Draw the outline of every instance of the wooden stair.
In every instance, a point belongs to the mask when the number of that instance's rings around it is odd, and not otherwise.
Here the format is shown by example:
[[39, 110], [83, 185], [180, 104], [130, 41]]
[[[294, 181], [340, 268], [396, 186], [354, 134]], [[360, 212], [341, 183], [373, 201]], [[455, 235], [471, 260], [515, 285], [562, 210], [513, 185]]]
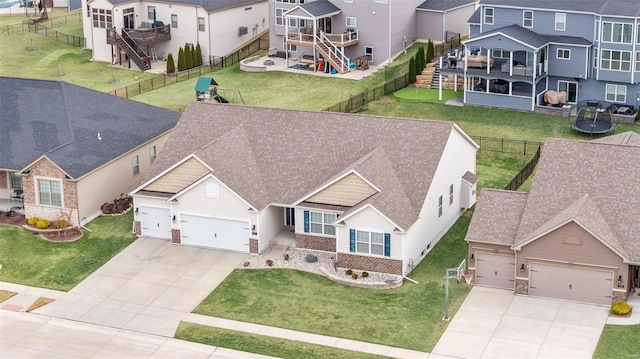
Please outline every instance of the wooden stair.
[[321, 36], [316, 36], [316, 49], [322, 56], [325, 60], [329, 62], [334, 69], [339, 73], [342, 74], [350, 71], [349, 66], [350, 61], [339, 48], [335, 45], [323, 34], [319, 35]]
[[[119, 48], [125, 50], [130, 59], [134, 62], [139, 69], [143, 71], [151, 69], [150, 60], [149, 56], [136, 44], [134, 40], [129, 37], [123, 29], [123, 36], [120, 36], [116, 31], [115, 36], [115, 41]], [[125, 35], [127, 39], [124, 38]]]

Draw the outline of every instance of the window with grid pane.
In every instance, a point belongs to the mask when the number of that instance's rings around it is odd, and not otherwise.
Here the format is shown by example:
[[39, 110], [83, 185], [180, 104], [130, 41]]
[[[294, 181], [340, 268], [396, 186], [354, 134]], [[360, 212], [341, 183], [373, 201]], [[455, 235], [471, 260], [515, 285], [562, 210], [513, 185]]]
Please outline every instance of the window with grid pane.
[[61, 181], [39, 179], [38, 182], [39, 202], [43, 205], [62, 206]]
[[19, 176], [15, 173], [10, 173], [10, 181], [11, 189], [22, 189], [22, 184], [21, 177]]
[[384, 234], [380, 232], [361, 231], [359, 229], [356, 233], [356, 252], [361, 253], [379, 255], [384, 255]]
[[329, 235], [335, 235], [335, 227], [333, 224], [336, 218], [336, 214], [330, 213], [313, 212], [309, 212], [309, 232], [312, 233], [322, 234]]

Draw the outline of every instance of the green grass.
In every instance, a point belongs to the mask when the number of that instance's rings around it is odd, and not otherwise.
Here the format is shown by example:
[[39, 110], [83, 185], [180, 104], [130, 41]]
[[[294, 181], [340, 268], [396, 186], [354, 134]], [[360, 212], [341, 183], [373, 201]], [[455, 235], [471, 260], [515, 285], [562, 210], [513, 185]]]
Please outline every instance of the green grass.
[[132, 213], [116, 217], [101, 217], [89, 223], [88, 227], [92, 232], [84, 231], [84, 237], [74, 242], [65, 243], [49, 242], [44, 240], [40, 237], [20, 228], [0, 225], [0, 263], [2, 267], [0, 271], [0, 281], [61, 290], [69, 290], [105, 263], [124, 248], [134, 241], [135, 237], [131, 233]]
[[[290, 329], [430, 352], [448, 324], [440, 319], [444, 316], [444, 299], [443, 278], [446, 268], [456, 267], [466, 256], [467, 248], [464, 239], [470, 218], [462, 217], [409, 276], [421, 284], [406, 283], [398, 289], [376, 290], [351, 287], [335, 283], [322, 276], [288, 269], [253, 270], [235, 270], [195, 309], [196, 313]], [[450, 286], [450, 315], [454, 314], [470, 290], [470, 285], [454, 283]]]
[[[508, 155], [496, 153], [479, 151], [477, 154], [476, 168], [479, 179], [478, 190], [485, 188], [494, 188], [503, 189], [519, 172], [532, 158], [518, 155]], [[526, 191], [525, 187], [518, 190]]]
[[175, 336], [176, 338], [209, 345], [223, 347], [242, 351], [283, 358], [328, 359], [332, 358], [357, 359], [364, 359], [385, 358], [387, 357], [367, 354], [365, 353], [345, 350], [302, 342], [269, 337], [241, 332], [210, 327], [191, 323], [181, 322], [177, 329]]
[[623, 359], [640, 358], [640, 325], [625, 326], [621, 325], [605, 325], [599, 341], [593, 356], [594, 359]]
[[389, 96], [401, 102], [433, 102], [444, 103], [453, 98], [461, 98], [465, 95], [463, 91], [442, 90], [442, 100], [439, 100], [439, 93], [437, 90], [412, 87], [408, 87], [395, 92]]
[[[21, 8], [19, 13], [17, 13], [14, 15], [0, 15], [0, 26], [8, 26], [21, 24], [25, 20], [35, 19], [40, 17], [40, 14], [34, 15], [34, 9], [32, 8], [27, 9], [27, 16], [25, 16], [25, 8]], [[70, 13], [66, 8], [52, 8], [48, 14], [49, 18], [60, 18], [64, 16], [70, 14], [77, 12], [75, 11]]]

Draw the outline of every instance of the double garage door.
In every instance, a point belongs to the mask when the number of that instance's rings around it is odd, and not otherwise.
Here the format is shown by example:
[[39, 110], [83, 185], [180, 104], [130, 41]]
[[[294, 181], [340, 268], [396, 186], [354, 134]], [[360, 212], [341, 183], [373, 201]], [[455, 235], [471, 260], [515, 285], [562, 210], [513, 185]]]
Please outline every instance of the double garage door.
[[609, 270], [602, 270], [585, 268], [581, 268], [565, 265], [556, 265], [532, 262], [530, 265], [530, 272], [529, 295], [533, 296], [546, 297], [575, 301], [610, 305], [611, 301], [613, 278], [613, 272]]
[[243, 221], [223, 219], [183, 214], [181, 217], [181, 244], [244, 252], [248, 253], [250, 249], [249, 244], [250, 229], [248, 221]]

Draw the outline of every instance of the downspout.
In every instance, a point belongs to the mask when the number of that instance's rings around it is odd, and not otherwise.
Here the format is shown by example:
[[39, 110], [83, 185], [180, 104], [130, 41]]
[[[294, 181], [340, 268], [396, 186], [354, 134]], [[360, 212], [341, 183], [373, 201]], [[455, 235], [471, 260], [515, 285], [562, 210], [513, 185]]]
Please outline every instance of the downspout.
[[388, 19], [388, 27], [389, 31], [388, 36], [389, 39], [388, 44], [388, 57], [387, 64], [391, 63], [391, 52], [392, 32], [392, 19], [391, 6], [392, 0], [389, 0], [388, 7], [389, 18]]

